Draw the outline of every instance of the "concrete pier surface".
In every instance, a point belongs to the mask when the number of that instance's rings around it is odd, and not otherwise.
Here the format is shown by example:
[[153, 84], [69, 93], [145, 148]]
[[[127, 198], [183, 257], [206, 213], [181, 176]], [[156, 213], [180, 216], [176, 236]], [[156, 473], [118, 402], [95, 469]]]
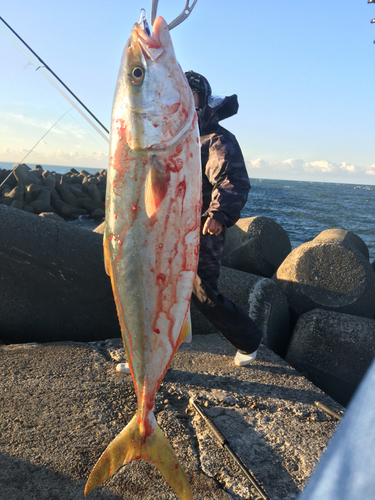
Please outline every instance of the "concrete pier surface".
[[[157, 421], [176, 453], [191, 485], [194, 500], [256, 500], [260, 497], [233, 460], [212, 436], [206, 424], [189, 403], [190, 396], [200, 403], [272, 500], [292, 500], [298, 497], [338, 425], [338, 421], [317, 408], [313, 402], [318, 401], [338, 412], [344, 409], [265, 346], [261, 345], [255, 362], [246, 367], [236, 367], [233, 362], [235, 351], [219, 334], [194, 335], [192, 344], [183, 344], [177, 352], [156, 396], [155, 411]], [[120, 338], [90, 343], [63, 342], [44, 344], [14, 344], [0, 347], [0, 497], [9, 500], [83, 500], [85, 482], [95, 463], [106, 447], [130, 420], [136, 410], [136, 399], [131, 376], [116, 372], [115, 365], [126, 359]], [[124, 466], [102, 486], [92, 492], [87, 498], [94, 500], [176, 500], [177, 496], [154, 467], [143, 461], [136, 461]]]

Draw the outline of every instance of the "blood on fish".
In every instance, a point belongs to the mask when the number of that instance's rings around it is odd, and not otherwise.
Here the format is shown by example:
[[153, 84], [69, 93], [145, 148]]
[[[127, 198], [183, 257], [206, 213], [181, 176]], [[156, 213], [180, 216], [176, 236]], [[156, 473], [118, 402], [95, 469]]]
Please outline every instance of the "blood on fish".
[[186, 192], [186, 182], [184, 178], [178, 185], [176, 189], [176, 196], [180, 196], [182, 199], [182, 205], [184, 200]]
[[[106, 233], [108, 237], [104, 244], [111, 277], [118, 313], [138, 401], [138, 409], [134, 422], [134, 431], [129, 435], [135, 442], [127, 442], [127, 456], [134, 460], [141, 458], [155, 460], [153, 448], [151, 454], [146, 439], [155, 433], [156, 423], [152, 413], [155, 400], [155, 393], [159, 387], [180, 340], [179, 331], [186, 318], [189, 300], [185, 297], [196, 270], [200, 222], [199, 179], [200, 175], [197, 130], [190, 89], [185, 100], [183, 89], [187, 88], [182, 78], [181, 102], [165, 107], [159, 91], [160, 102], [153, 103], [157, 106], [163, 106], [160, 122], [142, 110], [139, 117], [132, 100], [123, 100], [120, 93], [113, 121], [111, 170], [106, 205], [109, 216], [106, 221]], [[163, 24], [160, 33], [154, 28], [155, 37], [143, 36], [140, 27], [134, 32], [140, 34], [139, 42], [133, 38], [127, 47], [127, 61], [146, 57], [153, 65], [160, 54], [155, 49], [163, 48], [162, 42], [169, 32], [167, 26]], [[175, 489], [173, 475], [179, 479], [184, 476], [177, 461], [160, 454], [158, 458], [158, 468], [167, 472]], [[133, 324], [133, 298], [137, 307], [143, 299], [145, 320], [138, 318], [136, 324], [145, 326], [138, 331]], [[153, 148], [152, 138], [164, 134], [165, 138], [159, 144], [168, 144], [167, 149]], [[186, 116], [190, 127], [174, 142], [174, 134], [180, 130]], [[117, 468], [123, 453], [117, 448], [118, 456], [108, 456]], [[130, 269], [139, 276], [139, 280], [124, 279]], [[107, 456], [99, 465], [110, 473]], [[155, 361], [148, 366], [142, 364], [155, 354]], [[160, 430], [154, 439], [159, 451]], [[99, 469], [97, 465], [94, 474], [96, 485], [101, 483], [95, 475]], [[151, 195], [147, 198], [148, 178]], [[149, 175], [151, 165], [154, 169], [153, 176]], [[183, 498], [193, 498], [189, 492]], [[167, 78], [175, 78], [171, 71]], [[138, 42], [137, 49], [129, 50]], [[119, 245], [109, 244], [110, 239]], [[157, 100], [157, 90], [152, 89]], [[157, 162], [152, 163], [151, 158], [157, 158]], [[119, 116], [125, 117], [127, 124]], [[142, 149], [146, 143], [148, 149]]]

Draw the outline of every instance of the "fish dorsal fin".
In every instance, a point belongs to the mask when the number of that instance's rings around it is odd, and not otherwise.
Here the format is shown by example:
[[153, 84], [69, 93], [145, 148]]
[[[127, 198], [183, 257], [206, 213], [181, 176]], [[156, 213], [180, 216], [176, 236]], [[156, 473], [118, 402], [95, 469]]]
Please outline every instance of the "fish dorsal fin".
[[151, 157], [151, 164], [147, 176], [145, 186], [145, 205], [147, 216], [151, 217], [155, 215], [168, 190], [170, 179], [170, 171], [158, 158], [156, 154]]

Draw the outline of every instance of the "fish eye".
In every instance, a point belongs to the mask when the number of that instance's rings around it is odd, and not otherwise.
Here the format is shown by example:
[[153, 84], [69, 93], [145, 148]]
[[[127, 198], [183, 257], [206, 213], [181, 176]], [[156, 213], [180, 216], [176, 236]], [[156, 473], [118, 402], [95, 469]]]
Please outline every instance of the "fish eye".
[[140, 85], [143, 81], [145, 73], [144, 68], [140, 66], [136, 66], [132, 68], [131, 68], [128, 74], [128, 76], [131, 82], [136, 85]]
[[143, 74], [143, 69], [139, 67], [137, 67], [133, 69], [132, 74], [133, 77], [138, 80], [138, 79], [142, 78]]

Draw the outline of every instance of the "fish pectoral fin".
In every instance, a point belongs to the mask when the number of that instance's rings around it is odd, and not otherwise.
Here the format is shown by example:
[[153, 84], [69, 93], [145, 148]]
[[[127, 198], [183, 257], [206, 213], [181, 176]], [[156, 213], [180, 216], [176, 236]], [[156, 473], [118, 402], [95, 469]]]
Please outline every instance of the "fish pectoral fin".
[[155, 466], [182, 500], [193, 500], [193, 498], [189, 484], [181, 466], [170, 444], [163, 434], [160, 428], [157, 424], [153, 433], [144, 440], [140, 435], [139, 417], [137, 413], [129, 423], [117, 437], [112, 441], [99, 459], [91, 473], [87, 481], [84, 494], [86, 496], [102, 483], [113, 475], [119, 468], [127, 462], [141, 458], [149, 462]]
[[170, 179], [170, 172], [164, 164], [159, 161], [156, 155], [152, 155], [151, 162], [145, 184], [145, 208], [148, 217], [152, 217], [156, 213], [168, 190]]
[[181, 330], [179, 338], [179, 345], [184, 342], [189, 343], [192, 341], [192, 326], [191, 321], [190, 306], [189, 308], [186, 319]]

